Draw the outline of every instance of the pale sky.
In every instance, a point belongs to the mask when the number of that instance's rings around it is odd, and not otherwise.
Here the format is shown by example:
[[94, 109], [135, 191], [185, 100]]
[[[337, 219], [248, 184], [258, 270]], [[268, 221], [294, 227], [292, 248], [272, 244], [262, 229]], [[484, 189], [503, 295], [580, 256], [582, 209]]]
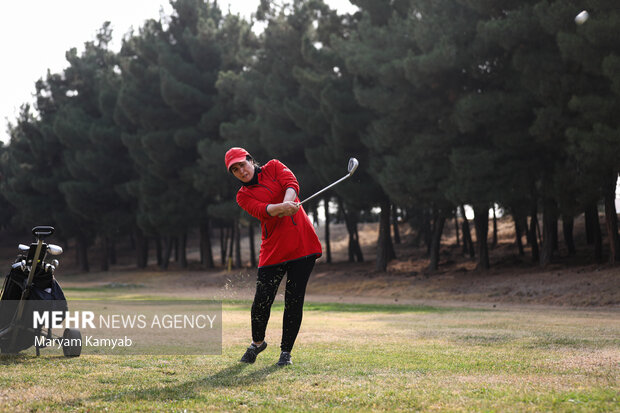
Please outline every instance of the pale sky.
[[[83, 44], [94, 39], [97, 31], [105, 21], [111, 21], [113, 30], [113, 50], [119, 50], [122, 37], [132, 26], [136, 31], [147, 19], [158, 18], [162, 8], [168, 16], [172, 9], [168, 0], [10, 0], [3, 3], [0, 24], [0, 45], [3, 59], [0, 65], [0, 141], [8, 142], [7, 122], [15, 123], [20, 106], [25, 103], [34, 103], [35, 83], [38, 79], [45, 77], [48, 69], [53, 73], [59, 73], [66, 67], [65, 52], [73, 47], [83, 50]], [[225, 13], [230, 5], [231, 13], [238, 13], [247, 18], [256, 10], [260, 0], [220, 0], [219, 5]], [[350, 4], [348, 0], [325, 0], [328, 4], [343, 13], [355, 11], [356, 7]]]

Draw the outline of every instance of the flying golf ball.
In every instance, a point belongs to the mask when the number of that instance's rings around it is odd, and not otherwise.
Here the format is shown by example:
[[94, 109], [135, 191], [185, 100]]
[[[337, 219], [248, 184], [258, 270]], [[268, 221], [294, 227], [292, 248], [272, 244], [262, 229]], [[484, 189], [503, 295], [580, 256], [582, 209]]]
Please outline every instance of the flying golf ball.
[[581, 12], [575, 17], [575, 20], [576, 24], [581, 25], [585, 23], [588, 19], [589, 17], [589, 13], [585, 10]]

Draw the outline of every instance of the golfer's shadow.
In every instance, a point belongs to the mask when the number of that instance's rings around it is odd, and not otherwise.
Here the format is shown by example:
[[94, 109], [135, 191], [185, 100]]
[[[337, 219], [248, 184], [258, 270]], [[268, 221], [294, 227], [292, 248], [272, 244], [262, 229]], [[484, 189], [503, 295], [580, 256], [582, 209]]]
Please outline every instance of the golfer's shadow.
[[250, 365], [243, 363], [235, 363], [235, 364], [221, 370], [209, 376], [192, 381], [188, 381], [164, 387], [159, 386], [147, 388], [139, 391], [132, 390], [94, 395], [88, 399], [93, 400], [114, 400], [126, 398], [132, 400], [162, 400], [177, 399], [180, 393], [186, 397], [191, 398], [205, 388], [236, 387], [246, 386], [261, 380], [281, 368], [275, 364], [264, 367], [245, 375], [240, 374]]
[[208, 387], [226, 387], [243, 386], [250, 384], [266, 377], [276, 370], [280, 370], [281, 368], [275, 364], [269, 365], [245, 375], [240, 375], [249, 365], [245, 363], [237, 363], [222, 370], [212, 375], [198, 381]]

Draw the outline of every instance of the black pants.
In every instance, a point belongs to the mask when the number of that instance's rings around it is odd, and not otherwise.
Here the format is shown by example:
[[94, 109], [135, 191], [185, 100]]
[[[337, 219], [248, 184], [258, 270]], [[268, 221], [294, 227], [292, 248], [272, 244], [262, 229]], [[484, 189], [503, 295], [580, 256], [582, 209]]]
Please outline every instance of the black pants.
[[306, 286], [316, 260], [315, 256], [305, 258], [269, 267], [259, 268], [256, 292], [251, 311], [252, 337], [254, 342], [263, 341], [270, 314], [271, 307], [277, 293], [278, 288], [285, 274], [287, 274], [285, 297], [285, 305], [283, 319], [283, 331], [281, 345], [281, 351], [291, 351], [300, 328], [303, 314], [303, 308]]

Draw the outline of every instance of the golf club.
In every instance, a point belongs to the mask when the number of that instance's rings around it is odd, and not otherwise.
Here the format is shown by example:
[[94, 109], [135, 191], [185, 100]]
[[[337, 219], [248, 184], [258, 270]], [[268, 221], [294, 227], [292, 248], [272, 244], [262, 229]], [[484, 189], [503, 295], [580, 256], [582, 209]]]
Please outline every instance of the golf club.
[[300, 203], [300, 205], [306, 202], [334, 186], [346, 179], [352, 176], [355, 171], [359, 165], [358, 159], [354, 158], [350, 158], [348, 164], [348, 174], [336, 181], [324, 188], [307, 198]]

